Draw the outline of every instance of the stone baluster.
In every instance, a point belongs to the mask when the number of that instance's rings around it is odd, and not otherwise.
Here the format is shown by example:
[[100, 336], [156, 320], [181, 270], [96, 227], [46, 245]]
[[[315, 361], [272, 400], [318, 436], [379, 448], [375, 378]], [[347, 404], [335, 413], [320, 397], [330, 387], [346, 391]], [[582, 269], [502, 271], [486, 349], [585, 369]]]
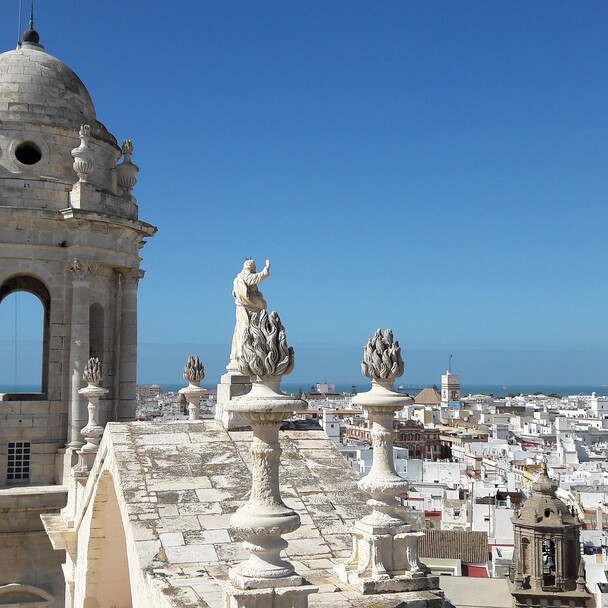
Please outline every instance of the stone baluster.
[[281, 536], [300, 527], [300, 516], [282, 502], [279, 485], [279, 466], [281, 450], [279, 444], [279, 429], [282, 421], [289, 417], [294, 410], [305, 408], [307, 403], [283, 393], [280, 388], [281, 377], [293, 370], [293, 349], [287, 346], [284, 329], [277, 313], [264, 310], [252, 315], [250, 325], [244, 330], [243, 344], [238, 357], [240, 373], [252, 377], [252, 389], [248, 394], [236, 397], [226, 404], [226, 410], [240, 414], [252, 427], [253, 439], [250, 451], [252, 462], [252, 485], [249, 501], [234, 513], [229, 522], [234, 535], [244, 539], [243, 547], [251, 553], [248, 559], [229, 571], [231, 584], [224, 585], [226, 608], [244, 608], [257, 598], [265, 605], [275, 606], [275, 594], [281, 597], [280, 605], [285, 608], [304, 608], [308, 605], [307, 596], [318, 589], [302, 582], [302, 578], [295, 573], [293, 565], [279, 555], [289, 545]]
[[86, 444], [80, 449], [84, 453], [97, 453], [102, 434], [104, 429], [98, 422], [97, 418], [100, 398], [107, 394], [109, 390], [98, 386], [103, 378], [100, 362], [98, 358], [90, 358], [85, 367], [83, 374], [83, 379], [87, 382], [87, 386], [79, 390], [79, 393], [87, 398], [88, 402], [88, 422], [86, 426], [81, 429], [81, 433], [86, 440]]
[[89, 174], [91, 173], [94, 167], [93, 160], [93, 154], [89, 145], [90, 131], [90, 125], [81, 125], [79, 133], [80, 141], [80, 145], [72, 150], [71, 154], [74, 159], [73, 168], [77, 174], [80, 182], [87, 183]]
[[205, 388], [200, 387], [200, 383], [205, 376], [204, 372], [204, 368], [198, 356], [189, 356], [183, 374], [183, 378], [189, 383], [187, 387], [183, 388], [178, 391], [180, 394], [184, 395], [188, 403], [188, 407], [189, 421], [194, 421], [199, 420], [200, 414], [200, 401], [203, 395], [207, 392]]
[[368, 475], [359, 481], [359, 488], [371, 496], [367, 504], [372, 508], [372, 512], [355, 523], [353, 531], [353, 553], [347, 562], [336, 566], [335, 573], [341, 580], [353, 586], [363, 593], [379, 593], [393, 591], [419, 591], [439, 588], [437, 577], [427, 577], [428, 570], [418, 559], [418, 542], [423, 533], [415, 530], [406, 521], [406, 511], [400, 506], [397, 496], [408, 489], [408, 482], [396, 474], [393, 457], [393, 421], [394, 413], [413, 401], [409, 396], [397, 393], [392, 389], [395, 379], [403, 374], [404, 368], [399, 342], [393, 340], [392, 331], [377, 331], [364, 348], [364, 357], [361, 365], [362, 373], [372, 381], [372, 389], [353, 398], [353, 403], [360, 405], [368, 412], [373, 424], [371, 433], [373, 452], [372, 467]]

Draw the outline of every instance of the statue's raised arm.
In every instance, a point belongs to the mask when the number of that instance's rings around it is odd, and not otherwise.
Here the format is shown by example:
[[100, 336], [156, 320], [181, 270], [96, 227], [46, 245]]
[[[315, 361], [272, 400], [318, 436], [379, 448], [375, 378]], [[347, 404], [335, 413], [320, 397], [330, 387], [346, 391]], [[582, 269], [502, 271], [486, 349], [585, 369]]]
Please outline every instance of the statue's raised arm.
[[232, 374], [238, 374], [237, 355], [241, 347], [243, 331], [249, 325], [251, 313], [267, 309], [267, 304], [257, 285], [266, 279], [270, 273], [270, 260], [266, 260], [264, 268], [260, 272], [256, 272], [255, 260], [248, 259], [244, 262], [242, 270], [238, 273], [233, 282], [232, 294], [235, 300], [236, 310], [236, 318], [229, 364], [226, 370]]

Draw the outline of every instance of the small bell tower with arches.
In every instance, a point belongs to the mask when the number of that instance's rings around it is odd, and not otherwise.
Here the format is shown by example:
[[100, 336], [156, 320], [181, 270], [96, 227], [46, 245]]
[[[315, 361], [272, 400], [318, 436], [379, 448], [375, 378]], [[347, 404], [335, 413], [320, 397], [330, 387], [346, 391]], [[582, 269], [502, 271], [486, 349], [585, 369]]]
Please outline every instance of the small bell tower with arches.
[[555, 494], [556, 486], [548, 476], [546, 463], [543, 462], [539, 476], [532, 488], [533, 492], [512, 519], [514, 530], [514, 545], [513, 564], [510, 574], [510, 587], [514, 608], [534, 607], [569, 608], [587, 608], [592, 605], [592, 596], [586, 588], [585, 573], [580, 547], [580, 534], [581, 522]]

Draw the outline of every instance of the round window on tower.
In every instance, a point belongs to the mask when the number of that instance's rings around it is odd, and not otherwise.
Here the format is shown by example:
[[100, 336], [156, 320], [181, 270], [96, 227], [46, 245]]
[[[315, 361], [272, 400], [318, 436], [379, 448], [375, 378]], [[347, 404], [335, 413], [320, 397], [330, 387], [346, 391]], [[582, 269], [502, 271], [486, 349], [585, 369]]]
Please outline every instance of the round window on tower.
[[42, 154], [39, 146], [31, 141], [27, 141], [18, 145], [15, 149], [15, 158], [21, 163], [25, 165], [34, 165], [40, 161], [42, 157]]

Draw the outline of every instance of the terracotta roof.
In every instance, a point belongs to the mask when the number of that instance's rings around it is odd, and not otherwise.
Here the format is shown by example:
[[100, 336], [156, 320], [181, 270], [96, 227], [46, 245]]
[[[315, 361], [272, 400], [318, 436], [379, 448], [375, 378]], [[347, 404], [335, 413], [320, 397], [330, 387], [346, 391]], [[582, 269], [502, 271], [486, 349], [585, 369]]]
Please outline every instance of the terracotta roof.
[[414, 402], [417, 404], [433, 405], [441, 403], [441, 398], [438, 392], [431, 388], [425, 388], [415, 397]]
[[419, 552], [423, 562], [425, 557], [431, 559], [460, 559], [465, 563], [471, 563], [478, 564], [487, 562], [488, 557], [487, 532], [480, 531], [444, 530], [427, 529], [420, 542]]

